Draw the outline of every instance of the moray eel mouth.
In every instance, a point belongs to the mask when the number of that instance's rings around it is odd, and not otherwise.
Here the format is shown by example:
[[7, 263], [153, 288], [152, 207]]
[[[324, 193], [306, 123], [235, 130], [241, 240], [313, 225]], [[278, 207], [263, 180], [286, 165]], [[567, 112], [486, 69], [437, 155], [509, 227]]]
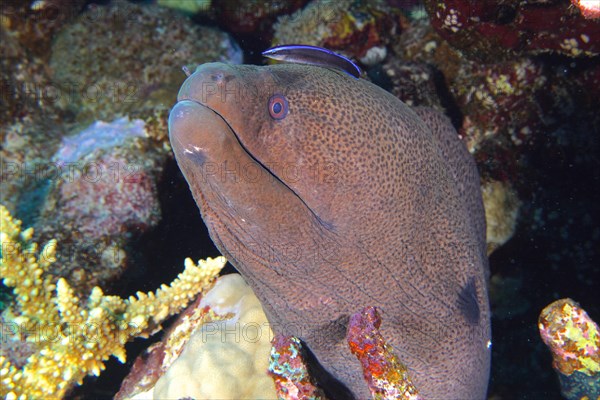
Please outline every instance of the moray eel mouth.
[[[199, 66], [193, 74], [188, 77], [181, 87], [176, 103], [169, 116], [169, 135], [177, 161], [186, 175], [193, 169], [203, 168], [206, 179], [210, 180], [210, 174], [217, 174], [220, 179], [225, 175], [238, 174], [243, 171], [239, 169], [250, 164], [254, 167], [260, 167], [262, 174], [266, 173], [283, 183], [266, 163], [256, 157], [246, 148], [238, 131], [242, 129], [247, 130], [245, 106], [255, 98], [245, 98], [248, 88], [241, 83], [237, 71], [232, 66], [221, 63], [207, 63]], [[231, 159], [235, 165], [229, 165], [230, 153], [236, 153], [239, 158]]]
[[196, 197], [202, 197], [202, 202], [205, 206], [210, 207], [204, 194], [208, 191], [224, 194], [218, 200], [231, 204], [226, 193], [245, 187], [244, 183], [254, 183], [258, 186], [262, 180], [278, 185], [294, 194], [299, 200], [303, 202], [294, 190], [278, 177], [276, 173], [247, 150], [236, 132], [222, 115], [208, 106], [194, 99], [184, 99], [177, 102], [171, 111], [168, 122], [170, 139], [177, 162], [187, 179]]
[[[186, 79], [179, 92], [176, 103], [169, 116], [169, 136], [177, 161], [186, 165], [192, 162], [196, 167], [200, 167], [212, 161], [219, 162], [218, 153], [225, 150], [224, 146], [231, 146], [236, 142], [240, 145], [239, 138], [231, 124], [223, 115], [223, 108], [220, 112], [210, 105], [226, 86], [227, 82], [235, 78], [231, 75], [223, 72], [225, 65], [221, 64], [203, 64], [198, 67], [195, 72]], [[226, 106], [226, 98], [222, 99], [216, 103], [220, 103], [221, 107]], [[185, 175], [191, 166], [187, 165], [183, 170]]]
[[[204, 215], [209, 213], [208, 208], [221, 207], [223, 202], [231, 214], [239, 213], [240, 207], [248, 209], [249, 190], [279, 193], [271, 200], [276, 202], [289, 195], [295, 197], [294, 204], [306, 209], [325, 229], [329, 226], [320, 216], [319, 212], [311, 207], [293, 182], [286, 179], [285, 172], [277, 169], [277, 165], [282, 165], [274, 151], [267, 155], [254, 154], [245, 142], [261, 136], [254, 129], [263, 129], [272, 119], [261, 114], [267, 112], [267, 101], [272, 94], [270, 85], [276, 85], [276, 78], [268, 68], [243, 70], [244, 66], [233, 66], [221, 63], [207, 63], [199, 66], [193, 74], [188, 77], [181, 87], [176, 103], [169, 116], [169, 136], [178, 165], [184, 174], [197, 201], [203, 203], [206, 208]], [[248, 85], [241, 76], [245, 72], [253, 75], [258, 80], [254, 86]], [[282, 190], [289, 193], [282, 196]]]
[[[211, 156], [210, 152], [219, 153], [219, 147], [229, 142], [236, 142], [238, 147], [244, 152], [247, 157], [255, 162], [267, 173], [284, 185], [288, 186], [267, 166], [246, 149], [240, 137], [223, 116], [212, 108], [196, 100], [186, 99], [177, 102], [171, 111], [168, 123], [170, 140], [178, 163], [185, 163], [185, 158], [189, 158], [197, 167], [201, 167], [210, 162], [219, 162], [220, 158]], [[207, 167], [208, 173], [212, 167]], [[228, 172], [224, 169], [223, 174]]]
[[170, 140], [173, 146], [178, 162], [185, 162], [185, 158], [189, 158], [200, 165], [204, 164], [208, 158], [210, 149], [212, 142], [223, 140], [227, 134], [236, 135], [224, 119], [217, 113], [208, 107], [194, 100], [182, 100], [177, 103], [172, 110], [169, 117], [169, 124]]
[[[223, 91], [229, 82], [235, 80], [235, 76], [230, 73], [228, 64], [202, 64], [184, 83], [178, 95], [177, 102], [171, 111], [168, 122], [170, 139], [176, 159], [182, 171], [192, 186], [191, 182], [213, 183], [217, 185], [223, 184], [233, 175], [240, 175], [240, 165], [254, 164], [253, 167], [260, 167], [262, 173], [273, 174], [244, 147], [240, 138], [230, 119], [226, 117], [232, 107], [223, 95]], [[203, 191], [201, 186], [191, 188], [195, 191]], [[234, 159], [230, 154], [237, 154]]]

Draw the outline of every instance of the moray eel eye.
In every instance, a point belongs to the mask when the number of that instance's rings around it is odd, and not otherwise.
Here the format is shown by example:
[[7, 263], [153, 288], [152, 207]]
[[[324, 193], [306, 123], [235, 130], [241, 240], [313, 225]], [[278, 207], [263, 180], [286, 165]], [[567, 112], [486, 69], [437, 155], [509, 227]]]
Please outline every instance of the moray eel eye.
[[280, 120], [286, 117], [288, 113], [288, 101], [284, 96], [279, 94], [274, 94], [269, 100], [268, 107], [270, 115], [273, 119]]

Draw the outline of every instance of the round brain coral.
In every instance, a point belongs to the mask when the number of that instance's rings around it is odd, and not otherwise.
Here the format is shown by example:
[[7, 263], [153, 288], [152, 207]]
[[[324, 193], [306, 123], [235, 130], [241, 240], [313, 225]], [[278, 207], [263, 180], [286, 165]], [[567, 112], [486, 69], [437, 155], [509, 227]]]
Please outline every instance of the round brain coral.
[[[213, 288], [204, 294], [195, 310], [210, 310], [223, 318], [205, 322], [190, 330], [183, 348], [175, 360], [169, 364], [153, 384], [147, 385], [152, 379], [152, 373], [162, 368], [147, 364], [145, 368], [135, 372], [131, 379], [116, 398], [150, 399], [181, 398], [214, 399], [276, 399], [274, 380], [267, 374], [272, 334], [268, 321], [260, 303], [254, 293], [239, 274], [231, 274], [219, 277]], [[166, 345], [153, 350], [161, 354], [157, 356], [158, 363], [162, 363], [174, 352], [179, 353], [177, 345], [172, 348]], [[171, 333], [176, 336], [189, 325], [189, 313], [187, 318], [180, 319]], [[178, 342], [166, 341], [172, 345]]]

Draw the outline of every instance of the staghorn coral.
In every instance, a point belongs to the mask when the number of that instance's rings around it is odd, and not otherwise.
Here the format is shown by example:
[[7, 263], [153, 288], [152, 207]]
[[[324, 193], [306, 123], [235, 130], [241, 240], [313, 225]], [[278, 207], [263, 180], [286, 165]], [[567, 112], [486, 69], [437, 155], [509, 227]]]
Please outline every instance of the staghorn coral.
[[39, 252], [37, 243], [31, 241], [33, 229], [21, 230], [21, 221], [14, 220], [5, 207], [0, 205], [0, 216], [2, 251], [0, 274], [6, 286], [13, 287], [16, 295], [16, 305], [3, 313], [3, 324], [10, 329], [11, 337], [2, 339], [21, 340], [33, 345], [33, 352], [21, 368], [13, 363], [8, 354], [0, 354], [0, 395], [8, 399], [24, 398], [62, 397], [71, 386], [81, 383], [85, 375], [99, 375], [104, 368], [104, 361], [113, 355], [124, 363], [126, 356], [124, 346], [127, 341], [136, 337], [146, 337], [160, 328], [160, 324], [169, 316], [180, 311], [187, 303], [201, 291], [208, 288], [225, 263], [224, 257], [202, 260], [196, 265], [188, 258], [185, 262], [185, 269], [169, 286], [163, 285], [155, 292], [145, 293], [139, 292], [128, 299], [105, 295], [99, 287], [95, 287], [85, 302], [75, 296], [74, 292], [65, 279], [61, 278], [55, 284], [45, 270], [55, 261], [56, 241], [51, 240]]

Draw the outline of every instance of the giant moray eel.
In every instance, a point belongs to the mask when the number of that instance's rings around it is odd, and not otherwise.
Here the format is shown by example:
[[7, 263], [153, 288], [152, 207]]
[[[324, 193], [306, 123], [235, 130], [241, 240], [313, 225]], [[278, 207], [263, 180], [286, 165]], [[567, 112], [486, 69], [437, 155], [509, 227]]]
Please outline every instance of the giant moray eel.
[[355, 79], [340, 71], [317, 66], [291, 64], [268, 66], [233, 65], [213, 63], [201, 65], [183, 84], [169, 119], [170, 140], [178, 163], [185, 176], [215, 244], [245, 278], [260, 299], [275, 332], [300, 337], [323, 370], [316, 374], [332, 398], [371, 398], [358, 361], [350, 351], [345, 339], [348, 317], [368, 305], [382, 309], [382, 333], [408, 367], [418, 389], [425, 399], [485, 399], [490, 365], [490, 330], [484, 214], [476, 165], [447, 118], [427, 108], [412, 109], [382, 89], [363, 79]]

